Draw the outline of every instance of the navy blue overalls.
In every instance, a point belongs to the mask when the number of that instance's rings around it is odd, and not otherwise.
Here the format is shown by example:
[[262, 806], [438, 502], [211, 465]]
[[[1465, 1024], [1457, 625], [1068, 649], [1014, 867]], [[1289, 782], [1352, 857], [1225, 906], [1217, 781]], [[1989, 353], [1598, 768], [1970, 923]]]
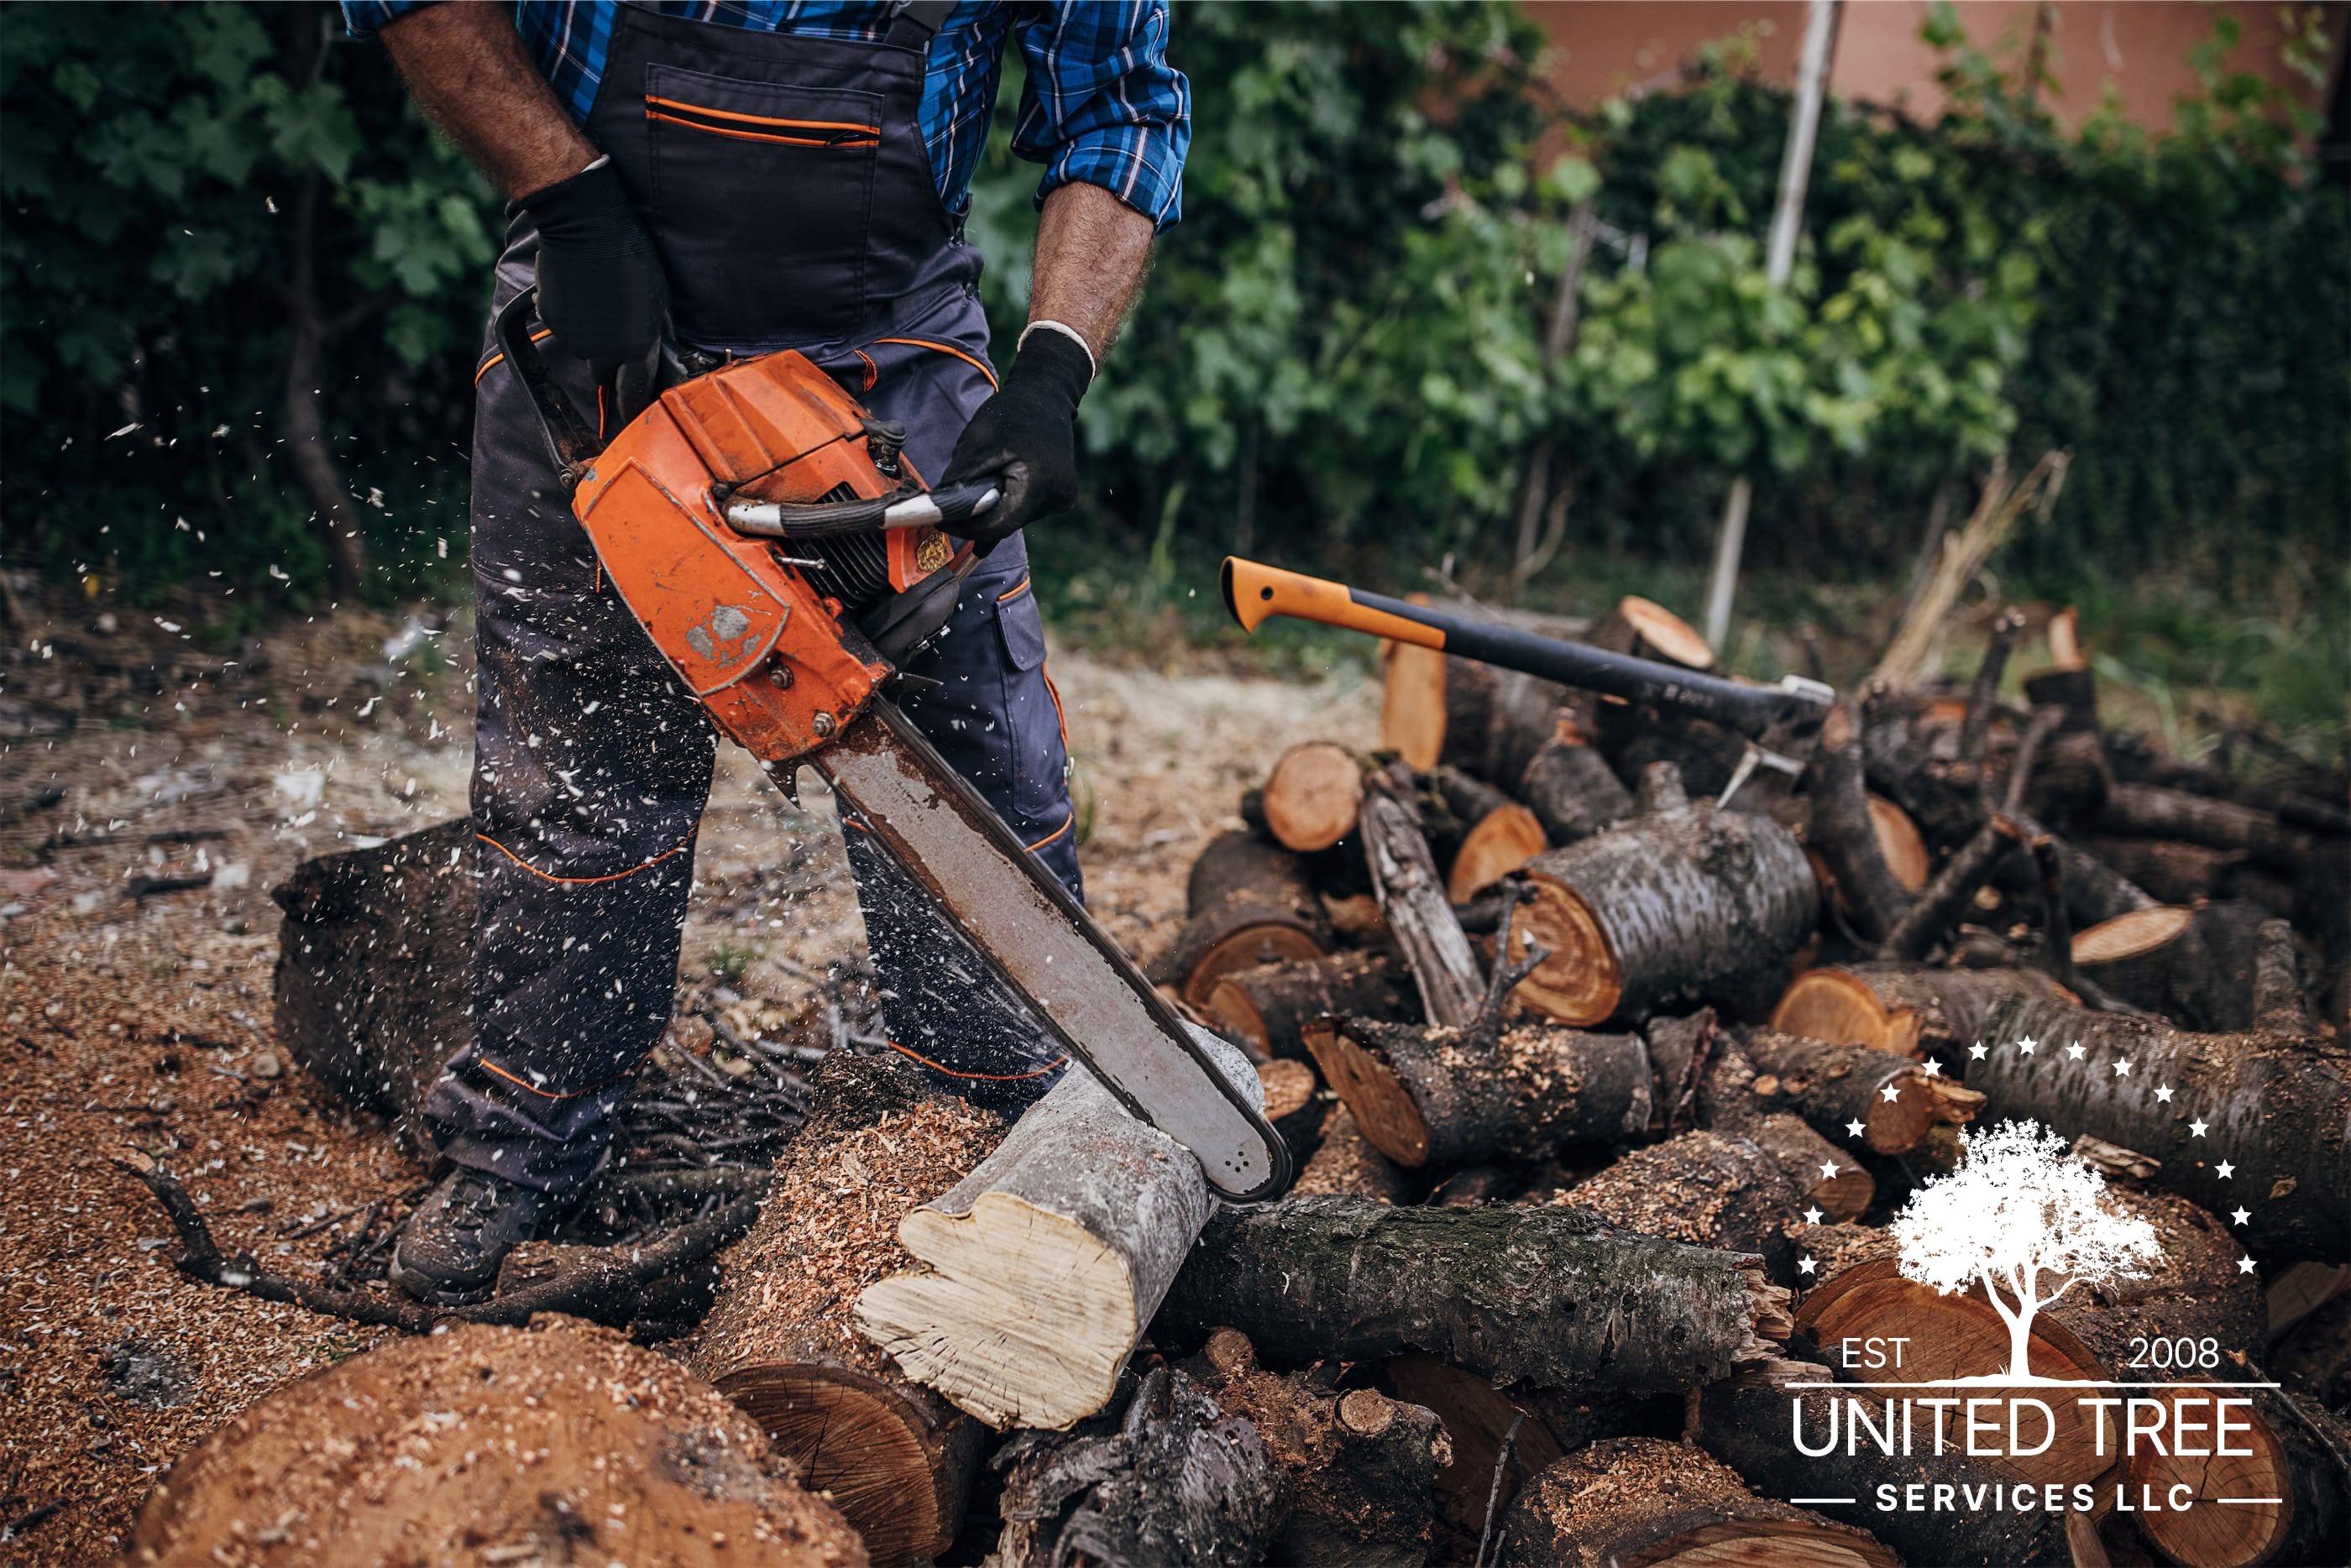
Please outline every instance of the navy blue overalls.
[[[715, 732], [608, 585], [558, 485], [524, 391], [487, 347], [478, 382], [471, 517], [478, 642], [477, 747], [472, 792], [480, 890], [472, 983], [475, 1031], [428, 1101], [427, 1115], [450, 1158], [534, 1187], [562, 1189], [586, 1178], [606, 1155], [612, 1109], [669, 1019], [696, 833], [713, 774]], [[623, 7], [588, 128], [636, 202], [668, 272], [675, 336], [685, 345], [738, 354], [796, 348], [841, 379], [877, 417], [904, 423], [911, 462], [935, 482], [967, 421], [996, 384], [977, 288], [981, 263], [938, 194], [918, 122], [927, 45], [949, 4], [901, 5], [887, 36], [875, 43], [742, 30]], [[1018, 537], [1001, 544], [973, 574], [946, 635], [910, 668], [939, 683], [907, 703], [911, 718], [1074, 893], [1080, 891], [1060, 705], [1045, 674], [1043, 629]], [[967, 945], [847, 819], [845, 835], [893, 1041], [970, 1097], [1016, 1107], [1054, 1080], [1059, 1055], [992, 982]], [[532, 281], [536, 235], [518, 217], [498, 265], [493, 312]], [[593, 406], [587, 370], [552, 343], [548, 361], [576, 401]], [[899, 576], [936, 566], [948, 545], [935, 536], [904, 544]]]

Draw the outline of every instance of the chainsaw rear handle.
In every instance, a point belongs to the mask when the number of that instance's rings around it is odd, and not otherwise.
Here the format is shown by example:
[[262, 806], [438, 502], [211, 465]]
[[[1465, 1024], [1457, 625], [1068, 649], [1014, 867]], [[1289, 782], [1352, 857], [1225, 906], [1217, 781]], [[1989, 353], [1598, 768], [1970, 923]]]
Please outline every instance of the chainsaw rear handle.
[[1229, 556], [1222, 566], [1221, 583], [1227, 607], [1244, 628], [1253, 631], [1268, 618], [1281, 616], [1329, 625], [1446, 652], [1633, 702], [1654, 703], [1719, 722], [1753, 740], [1779, 729], [1817, 724], [1834, 698], [1822, 683], [1792, 676], [1773, 686], [1747, 684], [1640, 658], [1538, 635]]

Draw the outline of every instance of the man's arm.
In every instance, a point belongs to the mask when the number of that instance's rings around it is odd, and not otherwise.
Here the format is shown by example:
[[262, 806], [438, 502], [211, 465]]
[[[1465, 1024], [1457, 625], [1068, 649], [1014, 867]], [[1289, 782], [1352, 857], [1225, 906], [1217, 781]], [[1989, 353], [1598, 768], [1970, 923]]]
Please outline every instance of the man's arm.
[[571, 121], [525, 52], [507, 6], [491, 4], [443, 4], [413, 10], [387, 25], [380, 35], [415, 100], [430, 118], [510, 198], [524, 197], [583, 171], [598, 156], [598, 151]]
[[1029, 322], [1053, 322], [1072, 329], [1083, 339], [1096, 368], [1104, 360], [1148, 270], [1155, 231], [1153, 220], [1097, 184], [1074, 182], [1059, 186], [1046, 196], [1039, 217]]

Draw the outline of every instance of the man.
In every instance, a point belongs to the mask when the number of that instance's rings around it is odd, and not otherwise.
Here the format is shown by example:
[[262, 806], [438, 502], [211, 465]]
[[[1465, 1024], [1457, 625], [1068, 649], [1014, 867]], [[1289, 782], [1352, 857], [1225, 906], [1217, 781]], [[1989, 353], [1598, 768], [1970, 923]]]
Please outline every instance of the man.
[[[737, 355], [795, 348], [835, 376], [878, 417], [906, 427], [906, 457], [934, 484], [998, 474], [1004, 501], [961, 532], [988, 548], [942, 639], [911, 668], [934, 681], [909, 713], [1073, 893], [1080, 892], [1061, 728], [1019, 529], [1076, 502], [1073, 415], [1144, 273], [1155, 229], [1175, 220], [1189, 131], [1186, 80], [1165, 63], [1164, 0], [1084, 5], [758, 0], [642, 5], [591, 0], [504, 5], [344, 0], [353, 31], [379, 33], [423, 109], [513, 200], [493, 310], [535, 281], [547, 361], [582, 408], [662, 341]], [[713, 730], [608, 586], [559, 488], [523, 390], [487, 343], [478, 369], [472, 522], [479, 660], [473, 809], [480, 892], [472, 982], [474, 1033], [428, 1101], [427, 1116], [453, 1168], [413, 1215], [394, 1253], [394, 1280], [417, 1297], [447, 1303], [486, 1294], [511, 1248], [550, 1229], [607, 1155], [615, 1105], [669, 1017], [694, 847], [716, 753]], [[1016, 1106], [1049, 1085], [1061, 1065], [1022, 1021], [974, 1002], [987, 987], [970, 950], [847, 820], [849, 846], [893, 1044], [964, 1093]], [[1029, 323], [999, 386], [977, 292], [981, 260], [961, 237], [970, 175], [985, 144], [1005, 45], [1017, 36], [1029, 68], [1014, 150], [1044, 164]], [[842, 552], [832, 579], [853, 602], [910, 586], [953, 548], [926, 530]]]

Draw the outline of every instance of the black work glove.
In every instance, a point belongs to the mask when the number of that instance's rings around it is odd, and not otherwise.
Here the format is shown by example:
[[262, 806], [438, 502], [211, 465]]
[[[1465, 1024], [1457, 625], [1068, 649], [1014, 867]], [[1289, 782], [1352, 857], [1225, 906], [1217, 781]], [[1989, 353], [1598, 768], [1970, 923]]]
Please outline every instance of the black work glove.
[[538, 316], [564, 350], [589, 362], [599, 382], [610, 381], [622, 367], [642, 367], [652, 358], [665, 332], [669, 293], [657, 254], [612, 165], [605, 160], [583, 171], [517, 200], [512, 207], [532, 215], [539, 234], [537, 270]]
[[1074, 416], [1092, 373], [1092, 364], [1085, 348], [1059, 330], [1029, 332], [999, 390], [979, 408], [956, 444], [941, 482], [942, 486], [992, 477], [999, 482], [1003, 496], [987, 514], [942, 526], [942, 530], [987, 548], [1032, 522], [1072, 508], [1080, 498], [1074, 451]]

